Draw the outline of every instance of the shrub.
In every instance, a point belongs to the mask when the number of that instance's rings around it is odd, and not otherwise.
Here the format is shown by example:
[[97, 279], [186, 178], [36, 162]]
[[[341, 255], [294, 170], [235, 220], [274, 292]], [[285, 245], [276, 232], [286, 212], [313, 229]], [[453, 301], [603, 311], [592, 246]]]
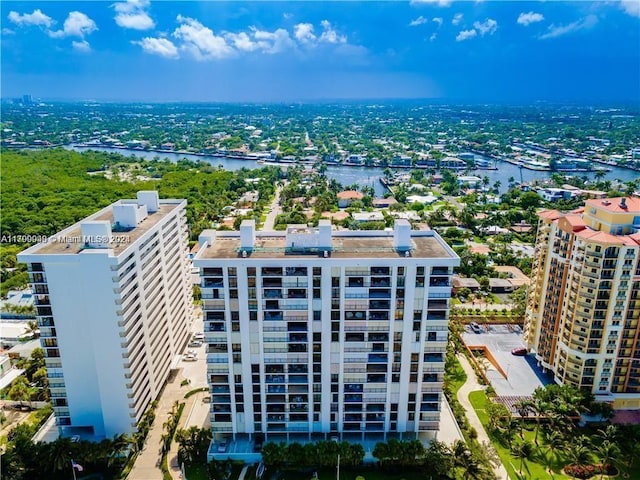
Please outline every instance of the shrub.
[[576, 478], [584, 480], [590, 478], [600, 470], [593, 465], [583, 465], [585, 466], [577, 465], [567, 465], [564, 469], [565, 473], [570, 476]]

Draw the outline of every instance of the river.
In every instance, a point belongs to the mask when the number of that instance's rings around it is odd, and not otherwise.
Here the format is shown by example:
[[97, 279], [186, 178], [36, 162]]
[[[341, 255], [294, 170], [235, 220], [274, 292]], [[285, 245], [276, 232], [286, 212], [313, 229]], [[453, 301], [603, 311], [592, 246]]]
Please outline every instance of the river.
[[[93, 150], [118, 153], [127, 156], [135, 155], [146, 160], [151, 160], [155, 158], [168, 159], [174, 162], [184, 158], [196, 161], [205, 161], [215, 165], [219, 165], [228, 170], [238, 170], [242, 168], [261, 168], [265, 165], [253, 160], [243, 160], [199, 155], [176, 153], [160, 153], [151, 151], [133, 150], [122, 148], [81, 147], [71, 145], [64, 148], [81, 152], [89, 150]], [[377, 196], [383, 196], [385, 189], [379, 180], [383, 175], [383, 168], [371, 167], [353, 167], [340, 165], [327, 165], [326, 176], [346, 186], [351, 184], [372, 185]], [[508, 188], [509, 178], [513, 177], [519, 183], [522, 173], [522, 181], [527, 182], [550, 177], [551, 172], [521, 169], [516, 165], [501, 161], [497, 162], [498, 170], [475, 170], [470, 174], [480, 177], [489, 176], [491, 186], [497, 181], [501, 182], [500, 193], [505, 193]], [[612, 170], [607, 172], [604, 179], [613, 180], [619, 180], [624, 182], [640, 178], [640, 172], [611, 166], [606, 166]], [[594, 179], [594, 172], [581, 172], [576, 174]], [[479, 154], [475, 156], [482, 158]]]

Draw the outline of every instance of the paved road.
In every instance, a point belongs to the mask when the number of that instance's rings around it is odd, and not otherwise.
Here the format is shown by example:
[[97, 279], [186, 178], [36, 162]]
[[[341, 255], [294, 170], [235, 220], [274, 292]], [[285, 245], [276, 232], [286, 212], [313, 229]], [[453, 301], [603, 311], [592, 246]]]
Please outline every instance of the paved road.
[[[475, 373], [465, 356], [460, 353], [457, 357], [461, 364], [467, 376], [467, 381], [462, 386], [458, 392], [457, 397], [462, 406], [465, 410], [467, 418], [470, 424], [478, 433], [477, 439], [481, 444], [485, 442], [490, 445], [491, 442], [482, 424], [469, 400], [469, 394], [474, 391], [483, 390], [487, 388], [478, 383]], [[494, 472], [498, 480], [509, 480], [508, 474], [501, 462], [497, 467], [494, 468]]]
[[274, 226], [276, 217], [280, 212], [280, 206], [279, 202], [280, 198], [281, 186], [277, 186], [274, 198], [272, 202], [267, 216], [262, 228], [263, 231], [273, 231]]

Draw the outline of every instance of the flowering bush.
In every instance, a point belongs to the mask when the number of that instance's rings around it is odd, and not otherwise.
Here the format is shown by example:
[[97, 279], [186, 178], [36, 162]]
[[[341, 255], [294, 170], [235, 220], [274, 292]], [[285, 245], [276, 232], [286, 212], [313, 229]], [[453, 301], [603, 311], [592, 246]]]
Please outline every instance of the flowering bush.
[[570, 476], [575, 478], [582, 479], [588, 479], [597, 473], [599, 473], [600, 469], [593, 465], [567, 465], [564, 469], [565, 473]]
[[563, 472], [572, 477], [584, 480], [584, 479], [588, 479], [597, 474], [602, 474], [613, 476], [617, 475], [618, 471], [615, 466], [609, 464], [605, 465], [600, 464], [596, 465], [566, 465]]

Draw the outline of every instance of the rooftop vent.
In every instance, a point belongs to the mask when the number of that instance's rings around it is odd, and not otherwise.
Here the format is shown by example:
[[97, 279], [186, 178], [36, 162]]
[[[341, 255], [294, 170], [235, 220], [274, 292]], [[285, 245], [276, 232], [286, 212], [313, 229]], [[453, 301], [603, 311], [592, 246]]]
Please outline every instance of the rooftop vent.
[[619, 205], [621, 209], [626, 210], [627, 210], [628, 206], [626, 204], [626, 198], [622, 197], [624, 198], [621, 198], [620, 203]]
[[607, 206], [611, 204], [611, 202], [607, 200], [603, 200], [602, 203], [603, 205]]

